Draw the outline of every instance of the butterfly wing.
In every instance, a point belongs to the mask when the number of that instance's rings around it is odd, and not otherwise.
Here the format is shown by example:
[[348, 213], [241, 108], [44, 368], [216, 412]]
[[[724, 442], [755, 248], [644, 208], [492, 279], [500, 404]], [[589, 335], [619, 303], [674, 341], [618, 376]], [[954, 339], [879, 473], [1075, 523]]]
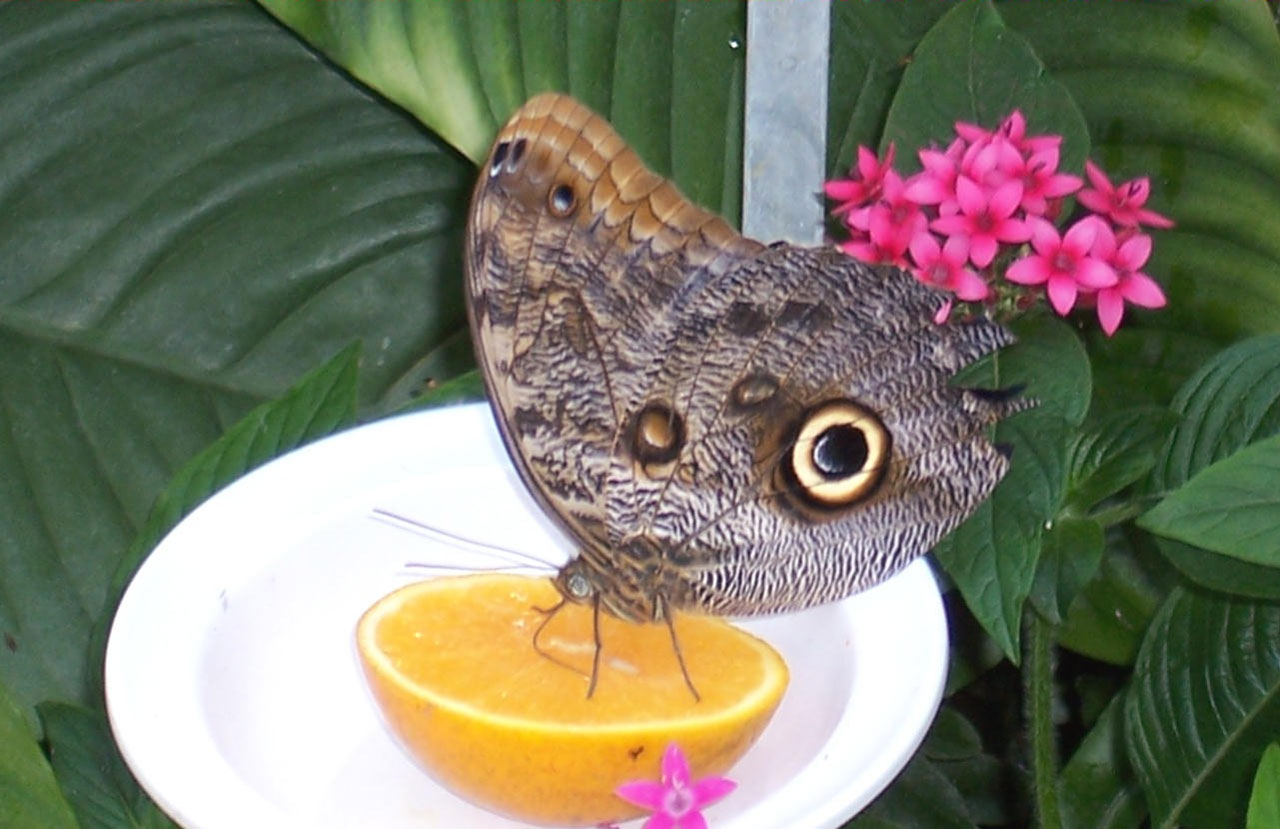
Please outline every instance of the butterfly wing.
[[525, 482], [544, 507], [587, 548], [604, 552], [617, 540], [616, 525], [608, 519], [605, 491], [618, 441], [641, 392], [642, 362], [653, 355], [637, 346], [673, 324], [671, 300], [688, 282], [713, 277], [762, 247], [736, 234], [722, 219], [687, 202], [671, 183], [649, 171], [606, 122], [569, 97], [547, 93], [529, 100], [500, 131], [474, 191], [467, 232], [467, 297], [474, 346], [503, 438]]
[[468, 304], [477, 354], [506, 444], [530, 490], [583, 546], [570, 569], [584, 577], [608, 609], [626, 618], [660, 618], [669, 606], [740, 615], [785, 610], [838, 598], [876, 582], [923, 552], [985, 499], [1008, 465], [982, 434], [1009, 406], [946, 385], [956, 370], [1010, 340], [992, 323], [933, 326], [938, 296], [895, 269], [870, 269], [832, 250], [766, 245], [739, 236], [722, 220], [686, 201], [671, 183], [650, 172], [605, 121], [565, 95], [543, 95], [530, 100], [501, 130], [476, 186], [467, 233]]

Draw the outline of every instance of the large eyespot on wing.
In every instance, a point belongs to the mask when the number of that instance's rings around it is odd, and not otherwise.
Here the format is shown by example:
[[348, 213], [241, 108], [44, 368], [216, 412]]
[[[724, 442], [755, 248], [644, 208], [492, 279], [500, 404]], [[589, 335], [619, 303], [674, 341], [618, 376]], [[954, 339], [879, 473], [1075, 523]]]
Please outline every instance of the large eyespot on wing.
[[814, 509], [837, 510], [852, 506], [871, 496], [884, 478], [892, 451], [892, 440], [882, 421], [869, 409], [852, 400], [840, 399], [824, 402], [805, 411], [794, 428], [794, 437], [778, 461], [777, 472], [782, 487]]

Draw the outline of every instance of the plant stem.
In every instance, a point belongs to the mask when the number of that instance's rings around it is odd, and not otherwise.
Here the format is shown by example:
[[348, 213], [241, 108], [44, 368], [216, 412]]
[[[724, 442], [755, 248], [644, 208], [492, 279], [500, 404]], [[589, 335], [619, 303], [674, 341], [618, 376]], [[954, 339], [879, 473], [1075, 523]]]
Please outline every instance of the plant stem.
[[1060, 829], [1062, 824], [1057, 795], [1058, 767], [1056, 736], [1053, 718], [1054, 647], [1052, 626], [1029, 606], [1026, 612], [1025, 649], [1023, 665], [1024, 695], [1030, 747], [1034, 805], [1041, 829]]

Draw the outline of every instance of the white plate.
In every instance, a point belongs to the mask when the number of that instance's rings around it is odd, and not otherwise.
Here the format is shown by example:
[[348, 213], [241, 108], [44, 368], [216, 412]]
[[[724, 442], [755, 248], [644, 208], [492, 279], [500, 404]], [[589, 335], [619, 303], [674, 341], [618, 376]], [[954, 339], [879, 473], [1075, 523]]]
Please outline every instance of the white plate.
[[[422, 575], [404, 567], [407, 561], [486, 565], [492, 560], [373, 520], [374, 508], [391, 510], [458, 534], [561, 561], [572, 546], [529, 498], [505, 454], [486, 405], [480, 404], [408, 415], [338, 434], [267, 464], [206, 501], [167, 536], [141, 568], [120, 605], [107, 650], [105, 680], [110, 722], [125, 758], [144, 788], [176, 821], [192, 829], [244, 829], [248, 827], [517, 827], [454, 797], [415, 767], [384, 729], [359, 672], [352, 633], [357, 619], [377, 598]], [[920, 560], [889, 581], [842, 603], [743, 624], [779, 649], [792, 671], [791, 686], [765, 735], [730, 773], [739, 790], [705, 812], [713, 827], [834, 827], [852, 815], [888, 784], [918, 746], [936, 710], [946, 674], [947, 634], [940, 598], [928, 565]]]

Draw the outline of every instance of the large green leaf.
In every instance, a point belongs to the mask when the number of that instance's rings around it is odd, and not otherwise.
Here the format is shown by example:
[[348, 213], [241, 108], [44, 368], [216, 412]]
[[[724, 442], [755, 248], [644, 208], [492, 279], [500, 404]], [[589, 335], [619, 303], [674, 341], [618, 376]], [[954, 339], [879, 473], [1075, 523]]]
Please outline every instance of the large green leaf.
[[160, 494], [140, 532], [118, 558], [108, 586], [106, 608], [93, 629], [89, 658], [94, 703], [101, 699], [97, 684], [102, 675], [101, 660], [105, 657], [106, 639], [117, 605], [131, 577], [158, 542], [178, 521], [213, 493], [263, 463], [307, 443], [351, 425], [355, 420], [357, 369], [360, 348], [354, 344], [325, 364], [311, 371], [281, 397], [256, 407], [188, 462], [178, 472]]
[[1170, 306], [1160, 313], [1182, 328], [1226, 338], [1280, 328], [1280, 95], [1280, 36], [1265, 3], [1205, 3], [1181, 0], [1174, 2], [1078, 3], [1001, 3], [998, 8], [1008, 24], [1027, 37], [1052, 74], [1069, 92], [1090, 126], [1095, 156], [1117, 181], [1147, 174], [1154, 179], [1150, 206], [1175, 218], [1178, 227], [1158, 234], [1149, 270], [1166, 284]]
[[1136, 663], [1125, 711], [1125, 733], [1130, 759], [1143, 788], [1155, 828], [1242, 826], [1255, 770], [1265, 748], [1280, 731], [1280, 604], [1240, 600], [1186, 589], [1173, 590], [1150, 627]]
[[1178, 392], [1171, 407], [1181, 418], [1152, 474], [1152, 489], [1159, 495], [1181, 486], [1202, 469], [1258, 439], [1280, 433], [1280, 335], [1266, 335], [1245, 340], [1217, 354], [1187, 381]]
[[969, 519], [935, 547], [935, 556], [956, 584], [977, 619], [1010, 659], [1018, 662], [1022, 607], [1035, 578], [1043, 533], [1062, 506], [1067, 476], [1067, 456], [1073, 427], [1082, 421], [1088, 408], [1090, 381], [1089, 363], [1077, 336], [1062, 322], [1042, 315], [1021, 319], [1015, 327], [1018, 342], [972, 366], [955, 379], [958, 385], [995, 389], [1023, 387], [1025, 396], [1037, 401], [1037, 407], [998, 425], [995, 440], [1012, 449], [1012, 468], [990, 498]]
[[74, 809], [81, 829], [178, 829], [176, 825], [142, 792], [125, 765], [117, 749], [104, 714], [75, 706], [59, 703], [41, 703], [39, 711], [49, 745], [53, 769], [62, 790]]
[[956, 385], [988, 389], [1019, 388], [1024, 397], [1034, 400], [1041, 411], [1050, 413], [1077, 427], [1082, 422], [1089, 408], [1091, 392], [1091, 370], [1088, 358], [1079, 338], [1067, 324], [1050, 316], [1038, 314], [1016, 320], [1010, 327], [1018, 338], [1015, 344], [986, 357], [961, 372], [954, 381]]
[[1177, 419], [1168, 409], [1156, 405], [1110, 409], [1089, 422], [1088, 428], [1076, 436], [1070, 451], [1068, 506], [1081, 513], [1146, 476], [1153, 467]]
[[1010, 660], [1018, 663], [1022, 608], [1031, 590], [1036, 571], [1045, 524], [1058, 510], [1064, 489], [1066, 444], [1069, 430], [1064, 419], [1033, 409], [998, 424], [996, 439], [1013, 447], [1014, 463], [991, 497], [966, 521], [934, 547], [934, 555], [955, 582], [970, 609]]
[[961, 120], [993, 128], [1016, 108], [1022, 110], [1032, 133], [1063, 135], [1061, 166], [1063, 170], [1081, 170], [1089, 149], [1089, 135], [1084, 119], [1071, 99], [1071, 95], [1044, 67], [1034, 49], [1021, 35], [1006, 26], [1000, 15], [989, 2], [958, 3], [921, 39], [889, 109], [881, 144], [895, 143], [901, 156], [900, 169], [912, 171], [920, 167], [914, 151], [931, 144], [946, 146], [954, 136], [954, 122]]
[[1086, 333], [1086, 347], [1092, 359], [1094, 393], [1092, 407], [1098, 414], [1128, 408], [1150, 406], [1168, 407], [1182, 384], [1221, 348], [1221, 344], [1215, 340], [1180, 329], [1137, 328], [1123, 327], [1109, 338], [1099, 330]]
[[0, 681], [0, 814], [7, 829], [73, 829], [77, 824], [72, 809], [61, 793], [52, 771], [27, 723], [24, 712], [10, 695], [4, 684]]
[[86, 701], [85, 645], [117, 557], [141, 526], [155, 497], [177, 468], [256, 403], [278, 394], [306, 370], [357, 338], [367, 341], [361, 396], [367, 405], [394, 405], [425, 376], [445, 377], [469, 361], [460, 288], [461, 213], [473, 175], [470, 165], [396, 110], [355, 87], [252, 5], [232, 1], [191, 4], [0, 4], [0, 146], [0, 367], [0, 634], [0, 677], [26, 706], [46, 698]]
[[1133, 664], [1145, 632], [1161, 601], [1170, 588], [1169, 581], [1175, 577], [1159, 556], [1141, 554], [1131, 548], [1124, 534], [1116, 528], [1108, 534], [1106, 551], [1094, 576], [1076, 595], [1058, 632], [1059, 644], [1072, 651], [1103, 662], [1125, 666]]
[[550, 90], [569, 92], [610, 120], [650, 167], [673, 178], [689, 198], [737, 223], [740, 207], [744, 78], [745, 5], [736, 3], [503, 3], [499, 2], [329, 3], [261, 0], [265, 8], [358, 78], [402, 106], [477, 163], [486, 153], [497, 129], [528, 96]]
[[1216, 591], [1246, 597], [1280, 601], [1280, 568], [1253, 563], [1166, 538], [1156, 538], [1156, 546], [1162, 556], [1183, 575], [1200, 585]]
[[1272, 829], [1280, 824], [1280, 743], [1272, 743], [1265, 752], [1259, 764], [1255, 778], [1247, 816], [1247, 829]]
[[1280, 434], [1252, 444], [1202, 470], [1139, 519], [1139, 526], [1157, 534], [1255, 564], [1280, 567]]
[[830, 70], [827, 145], [828, 169], [832, 177], [842, 176], [854, 161], [857, 145], [879, 146], [886, 116], [905, 69], [913, 61], [913, 52], [922, 37], [953, 5], [943, 0], [920, 0], [910, 3], [895, 4], [864, 0], [831, 4]]
[[1067, 517], [1055, 520], [1042, 536], [1042, 546], [1035, 576], [1029, 598], [1040, 614], [1055, 626], [1063, 622], [1076, 595], [1092, 579], [1100, 564], [1104, 548], [1104, 533], [1102, 527], [1094, 520]]
[[1147, 814], [1143, 795], [1128, 761], [1123, 742], [1123, 697], [1117, 696], [1105, 709], [1094, 726], [1084, 738], [1060, 774], [1058, 796], [1064, 829], [1137, 829]]

